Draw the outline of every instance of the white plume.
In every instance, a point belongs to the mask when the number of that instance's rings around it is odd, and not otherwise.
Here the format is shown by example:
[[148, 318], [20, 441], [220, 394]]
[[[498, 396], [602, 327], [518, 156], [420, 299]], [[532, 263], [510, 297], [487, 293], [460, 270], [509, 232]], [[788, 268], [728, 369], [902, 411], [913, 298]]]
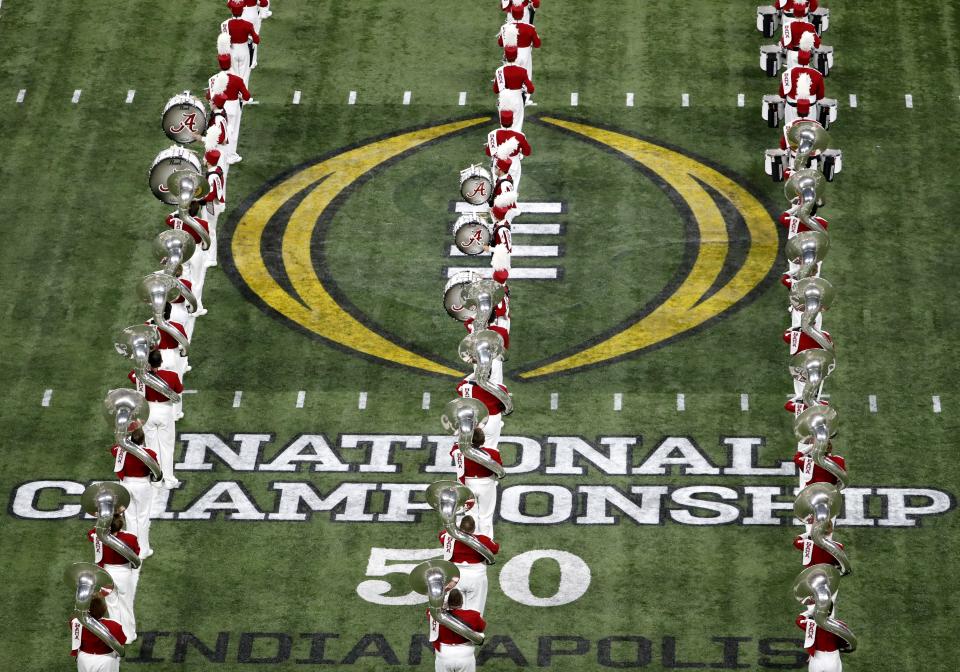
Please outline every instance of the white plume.
[[204, 142], [205, 152], [217, 148], [219, 144], [218, 140], [220, 135], [219, 131], [216, 126], [212, 126], [206, 130], [204, 137]]
[[211, 96], [219, 95], [226, 90], [229, 80], [228, 74], [225, 72], [219, 72], [214, 77], [210, 89]]
[[504, 208], [515, 204], [517, 197], [516, 191], [512, 190], [508, 191], [504, 191], [494, 198], [494, 206], [498, 208]]
[[511, 266], [511, 256], [505, 244], [495, 245], [492, 250], [491, 267], [495, 270], [499, 270], [503, 269], [510, 270]]
[[221, 55], [229, 54], [231, 49], [231, 39], [229, 33], [219, 33], [217, 40], [217, 46], [218, 54]]
[[514, 137], [510, 137], [510, 138], [496, 147], [495, 154], [496, 158], [503, 160], [509, 158], [514, 155], [519, 145], [518, 140]]
[[799, 46], [800, 50], [805, 51], [810, 51], [813, 49], [815, 40], [814, 33], [810, 32], [805, 32], [801, 37], [799, 41]]
[[503, 26], [502, 31], [503, 46], [516, 46], [517, 44], [519, 30], [515, 23], [508, 23]]
[[796, 95], [799, 98], [808, 98], [812, 96], [811, 90], [812, 88], [812, 80], [810, 75], [806, 73], [802, 73], [798, 76]]

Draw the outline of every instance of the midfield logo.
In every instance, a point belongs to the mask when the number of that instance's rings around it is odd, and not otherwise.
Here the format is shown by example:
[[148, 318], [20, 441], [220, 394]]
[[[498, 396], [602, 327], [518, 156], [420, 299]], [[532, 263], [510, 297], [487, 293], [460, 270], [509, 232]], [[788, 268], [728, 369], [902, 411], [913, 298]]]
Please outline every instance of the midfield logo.
[[[517, 375], [524, 380], [607, 363], [663, 345], [703, 327], [749, 300], [769, 277], [779, 249], [779, 234], [772, 216], [748, 190], [722, 171], [673, 148], [620, 132], [557, 118], [531, 118], [531, 124], [545, 125], [577, 140], [603, 149], [664, 191], [686, 223], [688, 253], [676, 275], [658, 295], [644, 305], [638, 304], [633, 316], [566, 352], [553, 354]], [[436, 374], [459, 377], [463, 375], [429, 355], [417, 353], [338, 299], [323, 258], [325, 227], [355, 188], [386, 167], [426, 147], [491, 122], [488, 116], [457, 121], [400, 133], [354, 146], [298, 167], [266, 185], [232, 220], [227, 269], [233, 279], [267, 312], [278, 315], [319, 338], [361, 354]], [[510, 280], [563, 280], [562, 266], [533, 267], [522, 262], [529, 256], [563, 257], [561, 245], [528, 245], [514, 251], [519, 261]], [[540, 216], [564, 214], [563, 202], [527, 204], [524, 217], [513, 226], [517, 235], [562, 235], [565, 225], [550, 221], [536, 224]], [[578, 254], [603, 254], [603, 250], [577, 250]], [[629, 228], [631, 222], [612, 222]], [[447, 275], [459, 269], [448, 266]]]

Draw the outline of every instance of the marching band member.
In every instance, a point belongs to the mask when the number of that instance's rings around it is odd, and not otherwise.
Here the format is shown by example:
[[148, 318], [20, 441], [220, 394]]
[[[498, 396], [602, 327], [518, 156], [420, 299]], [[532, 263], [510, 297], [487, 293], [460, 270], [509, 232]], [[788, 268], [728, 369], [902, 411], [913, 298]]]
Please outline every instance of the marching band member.
[[797, 617], [796, 625], [805, 632], [804, 647], [809, 655], [808, 662], [808, 672], [842, 672], [842, 664], [839, 649], [843, 642], [841, 638], [817, 626], [812, 616], [815, 609], [815, 604], [810, 604], [806, 611]]
[[[784, 211], [779, 218], [779, 223], [787, 229], [788, 233], [788, 238], [792, 238], [795, 234], [813, 230], [809, 227], [790, 211]], [[829, 222], [823, 218], [818, 216], [811, 217], [824, 229], [829, 229]]]
[[[174, 337], [164, 331], [157, 328], [160, 340], [155, 350], [160, 352], [162, 358], [161, 364], [165, 369], [178, 370], [185, 369], [186, 359], [179, 350], [179, 344]], [[172, 305], [167, 302], [164, 312], [164, 319], [174, 328], [182, 334], [190, 342], [184, 326], [181, 322], [171, 321]], [[144, 323], [156, 327], [156, 321], [153, 317]]]
[[[134, 603], [139, 574], [139, 569], [135, 569], [128, 560], [111, 548], [100, 541], [96, 534], [96, 528], [91, 528], [86, 535], [94, 545], [94, 562], [100, 567], [106, 570], [113, 580], [115, 588], [106, 595], [107, 605], [120, 623], [127, 642], [133, 642], [137, 637], [134, 610]], [[117, 512], [111, 521], [110, 534], [118, 539], [139, 555], [140, 549], [137, 537], [132, 533], [124, 531], [125, 521], [123, 512]]]
[[[810, 441], [798, 444], [798, 450], [795, 454], [793, 460], [798, 469], [799, 475], [799, 487], [802, 489], [814, 483], [821, 483], [838, 484], [837, 477], [815, 463], [813, 459], [809, 454], [814, 444]], [[845, 457], [832, 454], [832, 442], [828, 442], [826, 458], [842, 470], [846, 471]]]
[[[130, 493], [130, 502], [125, 512], [125, 517], [131, 534], [135, 535], [140, 546], [139, 556], [142, 560], [154, 554], [148, 539], [151, 523], [151, 507], [154, 497], [154, 490], [151, 484], [151, 473], [148, 467], [137, 457], [116, 444], [109, 449], [115, 460], [114, 469], [124, 488]], [[141, 428], [130, 434], [130, 440], [137, 445], [144, 446], [145, 436]], [[156, 460], [158, 456], [153, 449], [145, 448], [146, 452]]]
[[[459, 445], [455, 443], [450, 453], [453, 458], [457, 473], [458, 480], [472, 491], [476, 498], [476, 525], [478, 533], [492, 539], [494, 537], [493, 526], [497, 497], [498, 481], [494, 473], [482, 465], [467, 458], [460, 449]], [[471, 446], [486, 453], [495, 462], [502, 465], [502, 459], [496, 445], [487, 440], [484, 430], [476, 429]]]
[[206, 150], [209, 142], [213, 142], [215, 139], [216, 146], [226, 153], [227, 157], [227, 162], [231, 165], [243, 160], [236, 152], [237, 141], [236, 137], [231, 137], [229, 133], [230, 128], [227, 115], [224, 109], [211, 106], [211, 114], [209, 115], [206, 135], [203, 138]]
[[[435, 672], [474, 672], [476, 663], [475, 658], [475, 647], [470, 641], [435, 621], [427, 610], [430, 632], [429, 641], [433, 644], [435, 651]], [[477, 611], [464, 608], [462, 593], [454, 587], [447, 595], [447, 611], [475, 631], [484, 632], [487, 623]]]
[[532, 154], [532, 148], [522, 132], [507, 127], [489, 132], [484, 152], [493, 159], [493, 169], [492, 173], [495, 178], [510, 174], [514, 187], [518, 192], [521, 175], [521, 161]]
[[520, 22], [533, 23], [536, 9], [540, 8], [540, 0], [501, 0], [501, 8], [507, 15], [508, 21], [511, 17], [514, 21]]
[[[531, 23], [517, 22], [508, 22], [502, 26], [498, 39], [498, 45], [504, 48], [504, 59], [510, 62], [514, 62], [527, 70], [529, 77], [533, 77], [532, 50], [541, 47], [541, 40], [535, 27]], [[533, 103], [528, 97], [528, 105]]]
[[[202, 291], [202, 281], [204, 277], [203, 268], [216, 264], [209, 259], [211, 251], [202, 249], [202, 237], [180, 217], [179, 211], [174, 211], [168, 215], [165, 221], [166, 225], [173, 229], [184, 230], [190, 234], [197, 246], [194, 256], [184, 263], [184, 273], [192, 278], [191, 282], [197, 286], [197, 292]], [[188, 214], [211, 238], [211, 247], [213, 242], [209, 222], [199, 216], [200, 212], [200, 205], [199, 201], [192, 201], [188, 207]]]
[[802, 66], [810, 66], [814, 50], [820, 48], [821, 40], [813, 24], [805, 21], [795, 21], [790, 24], [784, 26], [783, 33], [780, 44], [786, 55], [787, 68]]
[[515, 188], [507, 189], [503, 189], [500, 194], [495, 197], [491, 211], [491, 215], [495, 221], [505, 221], [508, 225], [512, 225], [513, 219], [522, 213], [517, 204], [517, 192]]
[[244, 18], [234, 18], [226, 19], [221, 25], [222, 32], [229, 35], [232, 70], [233, 73], [241, 77], [244, 81], [248, 80], [251, 68], [251, 54], [250, 44], [256, 45], [260, 44], [260, 37], [254, 24]]
[[[841, 565], [836, 558], [825, 550], [814, 544], [810, 537], [809, 533], [805, 532], [796, 537], [793, 543], [794, 547], [802, 552], [801, 560], [803, 568], [818, 564], [826, 564], [838, 567]], [[835, 542], [840, 549], [844, 549], [844, 545], [839, 542]]]
[[[225, 208], [225, 176], [222, 161], [223, 155], [219, 150], [213, 149], [205, 152], [204, 161], [206, 168], [206, 177], [209, 188], [208, 193], [200, 201], [205, 204], [207, 211], [211, 217], [218, 218]], [[216, 225], [210, 228], [211, 240], [208, 256], [207, 265], [212, 266], [217, 265]]]
[[[86, 628], [81, 625], [78, 619], [70, 620], [72, 644], [71, 656], [77, 657], [77, 672], [119, 672], [120, 658], [106, 643]], [[91, 600], [89, 611], [90, 615], [101, 623], [120, 644], [128, 643], [120, 622], [107, 617], [107, 605], [104, 599], [98, 596]]]
[[779, 94], [786, 102], [784, 125], [784, 135], [790, 127], [798, 118], [817, 119], [813, 108], [825, 94], [824, 79], [821, 73], [815, 69], [804, 66], [797, 66], [782, 73]]
[[206, 96], [214, 109], [223, 109], [226, 114], [228, 126], [228, 138], [233, 142], [231, 146], [235, 148], [236, 140], [240, 121], [241, 101], [250, 101], [252, 97], [243, 79], [234, 73], [220, 72], [210, 78]]
[[[159, 457], [164, 476], [162, 487], [169, 489], [177, 488], [180, 483], [174, 474], [174, 457], [176, 436], [174, 404], [165, 396], [140, 381], [133, 370], [127, 376], [145, 396], [149, 404], [149, 417], [144, 429], [147, 446], [155, 450]], [[179, 394], [183, 392], [183, 386], [179, 376], [173, 371], [161, 369], [163, 358], [159, 350], [153, 350], [148, 357], [148, 362], [153, 373], [165, 381], [173, 391]]]
[[775, 8], [783, 14], [786, 19], [805, 19], [809, 13], [814, 12], [819, 8], [819, 0], [775, 0]]
[[498, 109], [513, 111], [514, 118], [511, 127], [518, 131], [522, 129], [525, 103], [525, 95], [531, 95], [535, 92], [535, 88], [526, 69], [513, 63], [507, 63], [496, 70], [493, 85], [493, 91], [498, 94]]
[[[460, 569], [460, 577], [455, 587], [463, 594], [464, 608], [483, 614], [488, 590], [488, 582], [486, 572], [487, 564], [483, 556], [465, 544], [459, 543], [443, 529], [439, 534], [439, 540], [444, 550], [444, 559], [452, 562]], [[476, 522], [472, 516], [468, 515], [463, 517], [458, 526], [461, 531], [477, 540], [496, 556], [501, 546], [485, 535], [475, 534]]]
[[[199, 288], [194, 290], [194, 283], [190, 280], [184, 277], [184, 265], [182, 264], [175, 269], [175, 276], [182, 287], [194, 293], [198, 303], [196, 311], [190, 314], [195, 318], [206, 314], [207, 310], [203, 306]], [[182, 294], [171, 302], [174, 306], [186, 308], [186, 297]]]
[[[814, 339], [802, 331], [800, 327], [795, 327], [785, 331], [783, 335], [783, 340], [790, 345], [790, 355], [810, 349], [821, 348], [823, 347]], [[832, 343], [832, 339], [828, 331], [820, 330], [828, 342]]]

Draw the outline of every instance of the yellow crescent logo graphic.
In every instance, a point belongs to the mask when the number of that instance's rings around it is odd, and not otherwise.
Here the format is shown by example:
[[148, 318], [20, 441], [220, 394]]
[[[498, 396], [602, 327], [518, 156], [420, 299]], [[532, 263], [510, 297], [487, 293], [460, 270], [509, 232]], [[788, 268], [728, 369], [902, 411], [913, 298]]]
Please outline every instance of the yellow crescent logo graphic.
[[[464, 374], [417, 353], [370, 328], [342, 307], [319, 278], [311, 251], [311, 240], [318, 221], [353, 184], [387, 162], [394, 161], [437, 140], [491, 121], [483, 116], [401, 133], [352, 148], [303, 166], [276, 182], [241, 212], [231, 235], [230, 249], [236, 278], [269, 308], [313, 334], [354, 352], [436, 374], [460, 377]], [[601, 145], [638, 164], [656, 176], [686, 202], [698, 227], [698, 245], [694, 263], [676, 290], [640, 318], [620, 328], [616, 333], [518, 375], [522, 380], [564, 372], [624, 357], [694, 330], [743, 301], [769, 275], [780, 245], [774, 220], [764, 206], [742, 186], [719, 171], [680, 152], [628, 135], [575, 122], [548, 117], [537, 120]], [[710, 190], [733, 205], [745, 222], [750, 238], [748, 254], [731, 279], [716, 288], [730, 247], [726, 221]], [[291, 209], [278, 246], [288, 282], [285, 287], [269, 271], [262, 252], [269, 223], [285, 208]]]

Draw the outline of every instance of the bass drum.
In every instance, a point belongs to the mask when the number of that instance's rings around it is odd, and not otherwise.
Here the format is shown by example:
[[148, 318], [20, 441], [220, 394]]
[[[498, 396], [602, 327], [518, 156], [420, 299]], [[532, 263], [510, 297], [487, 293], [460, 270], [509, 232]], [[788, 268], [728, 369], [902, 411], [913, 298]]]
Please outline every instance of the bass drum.
[[162, 117], [162, 126], [165, 133], [170, 140], [182, 144], [189, 144], [196, 141], [195, 134], [201, 136], [206, 132], [207, 126], [206, 108], [202, 100], [188, 92], [184, 92], [173, 97], [166, 104]]
[[172, 146], [158, 154], [148, 172], [150, 187], [156, 198], [169, 205], [178, 205], [177, 199], [169, 190], [167, 183], [170, 176], [178, 170], [192, 170], [203, 176], [202, 164], [196, 153], [178, 146]]
[[462, 322], [464, 322], [474, 317], [474, 311], [467, 309], [464, 305], [462, 291], [465, 286], [482, 279], [482, 276], [472, 271], [461, 271], [450, 278], [445, 287], [443, 296], [444, 308], [450, 316]]
[[453, 229], [456, 247], [461, 252], [470, 256], [475, 256], [480, 254], [484, 251], [484, 247], [490, 244], [492, 237], [492, 227], [480, 213], [468, 213], [461, 216], [456, 222]]
[[475, 164], [460, 172], [460, 178], [461, 184], [460, 189], [461, 195], [465, 201], [473, 205], [485, 205], [493, 192], [493, 181], [490, 172], [481, 166]]

